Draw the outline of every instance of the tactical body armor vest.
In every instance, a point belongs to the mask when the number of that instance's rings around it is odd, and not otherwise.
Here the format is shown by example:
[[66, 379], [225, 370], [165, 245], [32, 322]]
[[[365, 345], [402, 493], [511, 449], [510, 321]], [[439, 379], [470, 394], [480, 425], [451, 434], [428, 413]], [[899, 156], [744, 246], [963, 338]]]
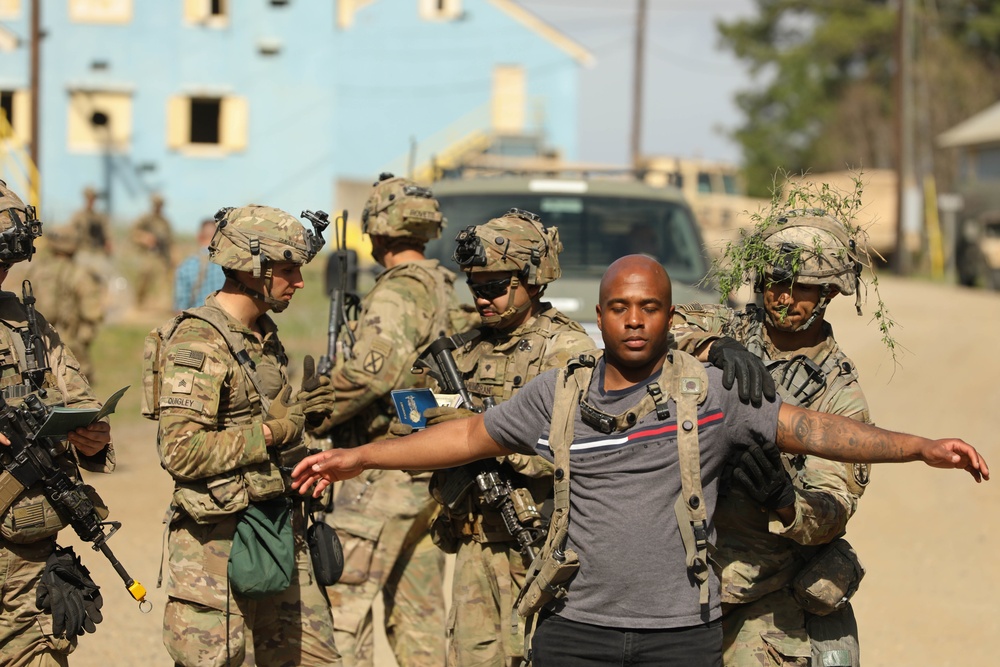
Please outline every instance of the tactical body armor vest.
[[[165, 359], [165, 348], [183, 321], [193, 318], [210, 324], [225, 342], [233, 359], [237, 361], [246, 379], [248, 413], [236, 412], [218, 415], [222, 429], [263, 419], [270, 407], [270, 402], [278, 393], [283, 383], [280, 370], [271, 364], [255, 364], [246, 349], [240, 334], [232, 330], [225, 312], [213, 306], [202, 306], [183, 311], [163, 326], [153, 330], [147, 336], [144, 346], [143, 391], [141, 410], [144, 417], [155, 421], [159, 418], [161, 403], [161, 385]], [[250, 503], [275, 498], [288, 491], [278, 464], [273, 455], [267, 462], [251, 464], [227, 473], [193, 481], [176, 481], [172, 504], [199, 523], [214, 523], [245, 509]]]
[[[506, 333], [483, 327], [483, 335], [466, 344], [456, 359], [456, 364], [477, 407], [483, 407], [509, 400], [518, 389], [542, 372], [547, 358], [551, 353], [550, 341], [557, 333], [575, 329], [583, 331], [579, 324], [549, 306], [521, 329]], [[469, 493], [460, 503], [446, 502], [434, 491], [450, 484], [448, 477], [459, 473], [439, 471], [434, 474], [431, 485], [432, 491], [444, 505], [444, 515], [434, 526], [435, 539], [444, 550], [454, 552], [453, 539], [471, 539], [477, 542], [517, 542], [507, 529], [498, 511], [489, 508], [481, 494]], [[542, 505], [551, 495], [552, 465], [540, 457], [516, 454], [506, 457], [503, 467], [512, 486], [512, 495], [523, 523], [542, 525]]]
[[[49, 538], [68, 525], [49, 502], [40, 486], [26, 489], [4, 470], [0, 475], [0, 513], [2, 520], [0, 535], [11, 542], [24, 544], [37, 542]], [[29, 371], [23, 335], [29, 328], [27, 310], [14, 293], [0, 291], [0, 390], [5, 401], [15, 405], [21, 403], [27, 395], [38, 392], [27, 379]], [[48, 394], [44, 402], [50, 404], [67, 402], [67, 387], [59, 380], [65, 376], [65, 358], [46, 348], [46, 355], [53, 368], [46, 371], [41, 386]], [[65, 455], [58, 458], [60, 467], [74, 480], [80, 479], [73, 449], [64, 440], [63, 445]], [[107, 508], [90, 486], [85, 490], [105, 517]], [[46, 341], [40, 335], [37, 344], [44, 345]]]
[[[440, 335], [449, 334], [457, 330], [452, 315], [454, 274], [440, 266], [436, 259], [423, 262], [406, 262], [388, 270], [380, 276], [375, 286], [361, 301], [359, 320], [348, 323], [358, 335], [357, 328], [372, 301], [377, 298], [383, 281], [409, 279], [433, 288], [435, 310], [432, 315], [429, 329], [425, 334], [425, 344], [417, 347], [401, 364], [401, 368], [412, 368], [420, 354], [432, 342]], [[380, 397], [353, 417], [338, 425], [329, 433], [325, 434], [338, 447], [353, 447], [370, 442], [385, 435], [395, 414], [395, 407], [387, 390], [385, 395]], [[426, 387], [428, 383], [427, 375], [409, 373], [398, 388]], [[346, 332], [340, 337], [345, 349], [349, 349]], [[432, 261], [435, 268], [428, 267]]]

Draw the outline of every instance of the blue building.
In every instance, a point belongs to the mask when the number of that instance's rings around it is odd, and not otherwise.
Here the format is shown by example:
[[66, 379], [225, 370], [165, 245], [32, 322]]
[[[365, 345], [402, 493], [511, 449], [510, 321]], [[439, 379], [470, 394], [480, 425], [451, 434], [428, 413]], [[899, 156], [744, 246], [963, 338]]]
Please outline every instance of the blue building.
[[[121, 226], [145, 210], [154, 191], [166, 197], [166, 212], [177, 229], [190, 231], [220, 206], [262, 202], [292, 211], [355, 205], [361, 183], [368, 186], [382, 168], [421, 175], [421, 168], [458, 150], [520, 144], [498, 138], [541, 137], [568, 159], [576, 156], [578, 70], [592, 58], [583, 48], [511, 0], [191, 0], [173, 2], [126, 0], [62, 0], [42, 3], [41, 27], [39, 152], [42, 218], [56, 223], [65, 220], [82, 204], [81, 190], [90, 185], [102, 193], [102, 203]], [[24, 191], [25, 174], [14, 154], [31, 139], [29, 65], [31, 0], [0, 0], [0, 105], [11, 120], [0, 167], [14, 188]]]

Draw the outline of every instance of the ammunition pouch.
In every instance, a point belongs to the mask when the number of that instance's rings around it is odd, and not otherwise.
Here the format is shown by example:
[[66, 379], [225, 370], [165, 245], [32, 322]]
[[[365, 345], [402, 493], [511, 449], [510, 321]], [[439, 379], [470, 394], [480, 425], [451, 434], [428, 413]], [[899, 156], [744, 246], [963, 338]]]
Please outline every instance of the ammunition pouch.
[[804, 610], [814, 615], [823, 616], [844, 608], [858, 588], [866, 572], [852, 546], [844, 538], [839, 538], [825, 547], [805, 565], [791, 582], [791, 593]]
[[538, 556], [544, 559], [535, 577], [529, 582], [519, 598], [517, 605], [517, 613], [524, 618], [536, 613], [553, 600], [563, 598], [566, 594], [566, 583], [575, 575], [580, 565], [578, 555], [572, 550], [568, 548], [565, 552], [553, 550]]
[[[16, 544], [30, 544], [52, 537], [69, 524], [44, 495], [40, 488], [32, 488], [22, 494], [18, 500], [4, 513], [0, 530], [3, 539]], [[92, 486], [82, 484], [81, 489], [93, 504], [97, 513], [101, 520], [107, 519], [109, 509]]]
[[450, 512], [455, 512], [463, 503], [470, 491], [477, 488], [476, 476], [478, 471], [472, 464], [433, 472], [429, 486], [431, 495]]

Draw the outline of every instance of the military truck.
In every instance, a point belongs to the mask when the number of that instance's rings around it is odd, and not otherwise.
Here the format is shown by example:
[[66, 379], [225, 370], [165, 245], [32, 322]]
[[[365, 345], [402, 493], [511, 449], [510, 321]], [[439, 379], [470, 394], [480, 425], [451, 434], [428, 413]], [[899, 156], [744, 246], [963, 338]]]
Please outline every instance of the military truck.
[[981, 286], [1000, 291], [1000, 193], [995, 182], [968, 184], [962, 191], [963, 206], [955, 246], [955, 264], [960, 284], [970, 286]]
[[[445, 179], [431, 185], [449, 224], [443, 236], [430, 244], [426, 253], [462, 275], [451, 258], [456, 234], [467, 226], [481, 224], [515, 207], [539, 214], [545, 226], [557, 226], [564, 249], [560, 256], [562, 278], [547, 286], [545, 298], [569, 316], [581, 322], [598, 342], [595, 308], [597, 304], [599, 282], [609, 264], [626, 254], [643, 253], [656, 257], [667, 270], [673, 282], [673, 298], [676, 303], [718, 301], [717, 294], [701, 283], [709, 268], [700, 231], [691, 210], [678, 189], [671, 187], [654, 187], [624, 176], [542, 176], [505, 175], [466, 179]], [[471, 302], [467, 289], [459, 292]]]

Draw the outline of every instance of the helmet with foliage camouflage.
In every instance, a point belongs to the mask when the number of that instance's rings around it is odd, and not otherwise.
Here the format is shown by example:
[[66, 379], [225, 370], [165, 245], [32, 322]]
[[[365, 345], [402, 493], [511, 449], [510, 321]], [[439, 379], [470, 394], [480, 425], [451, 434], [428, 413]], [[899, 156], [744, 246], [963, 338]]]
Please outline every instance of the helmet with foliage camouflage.
[[301, 265], [308, 264], [324, 245], [322, 233], [325, 225], [321, 227], [314, 222], [314, 231], [307, 230], [297, 218], [277, 208], [252, 204], [247, 206], [236, 208], [229, 207], [220, 209], [216, 214], [217, 228], [209, 246], [210, 260], [226, 269], [250, 272], [255, 277], [261, 277], [268, 269], [267, 264], [288, 261]]
[[465, 273], [510, 271], [516, 273], [525, 284], [541, 286], [554, 281], [562, 275], [557, 256], [563, 248], [556, 227], [544, 228], [538, 215], [512, 207], [505, 215], [478, 226], [470, 226], [460, 232], [456, 238], [457, 246], [453, 257]]
[[256, 299], [262, 300], [277, 313], [288, 307], [288, 302], [275, 299], [271, 296], [272, 264], [278, 262], [292, 262], [299, 265], [308, 264], [324, 245], [322, 233], [328, 223], [321, 219], [312, 220], [313, 230], [307, 230], [297, 218], [277, 208], [251, 204], [247, 206], [236, 208], [229, 207], [220, 209], [216, 214], [217, 228], [209, 245], [209, 260], [228, 270], [248, 272], [255, 278], [263, 278], [264, 291], [260, 292], [240, 282], [238, 286], [241, 291]]
[[26, 204], [8, 187], [4, 181], [0, 180], [0, 262], [11, 263], [29, 260], [35, 251], [34, 240], [42, 235], [42, 223], [37, 219], [34, 207]]
[[822, 209], [811, 208], [786, 211], [771, 224], [760, 232], [761, 238], [770, 252], [768, 260], [771, 281], [780, 282], [791, 279], [801, 284], [819, 286], [828, 289], [835, 286], [841, 294], [850, 295], [857, 291], [862, 267], [857, 255], [855, 240], [849, 236], [843, 223]]
[[73, 255], [77, 251], [79, 243], [79, 234], [76, 228], [71, 225], [63, 225], [49, 230], [46, 236], [46, 245], [54, 252], [69, 255]]
[[374, 185], [374, 189], [367, 201], [362, 213], [362, 231], [373, 236], [410, 237], [426, 241], [439, 238], [445, 223], [437, 201], [430, 190], [404, 178], [396, 177], [390, 173], [384, 171]]

